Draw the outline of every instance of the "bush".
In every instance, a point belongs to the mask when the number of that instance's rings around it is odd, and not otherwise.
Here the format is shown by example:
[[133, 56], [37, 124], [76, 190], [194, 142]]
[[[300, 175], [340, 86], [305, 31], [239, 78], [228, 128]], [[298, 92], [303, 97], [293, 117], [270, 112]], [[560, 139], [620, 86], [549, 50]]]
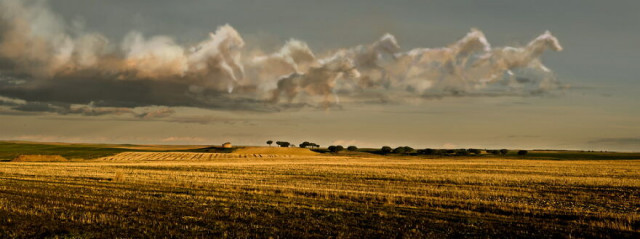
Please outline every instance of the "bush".
[[356, 151], [359, 149], [355, 146], [348, 146], [347, 149], [349, 151]]
[[500, 154], [505, 155], [510, 151], [506, 149], [502, 149], [498, 152], [500, 152]]
[[528, 152], [527, 150], [520, 150], [516, 153], [519, 155], [523, 156], [529, 153]]
[[388, 146], [384, 146], [381, 148], [381, 152], [384, 154], [387, 154], [392, 152], [392, 148]]

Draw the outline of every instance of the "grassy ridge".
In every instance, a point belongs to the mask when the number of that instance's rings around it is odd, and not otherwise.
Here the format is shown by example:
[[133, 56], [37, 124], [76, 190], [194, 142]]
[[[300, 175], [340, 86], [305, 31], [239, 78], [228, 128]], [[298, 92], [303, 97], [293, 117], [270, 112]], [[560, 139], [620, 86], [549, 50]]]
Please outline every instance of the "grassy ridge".
[[103, 157], [112, 156], [119, 153], [126, 152], [166, 152], [170, 151], [181, 152], [202, 152], [231, 153], [236, 149], [225, 149], [218, 147], [192, 146], [166, 145], [144, 145], [122, 144], [83, 144], [61, 143], [46, 143], [24, 142], [0, 141], [0, 161], [6, 161], [11, 160], [21, 155], [59, 155], [68, 159], [93, 159]]
[[21, 143], [6, 142], [0, 142], [0, 160], [4, 161], [13, 159], [20, 155], [60, 155], [63, 157], [70, 159], [90, 159], [108, 156], [127, 151], [138, 151], [129, 149], [106, 147], [102, 145], [82, 144], [64, 144], [60, 145], [56, 144]]

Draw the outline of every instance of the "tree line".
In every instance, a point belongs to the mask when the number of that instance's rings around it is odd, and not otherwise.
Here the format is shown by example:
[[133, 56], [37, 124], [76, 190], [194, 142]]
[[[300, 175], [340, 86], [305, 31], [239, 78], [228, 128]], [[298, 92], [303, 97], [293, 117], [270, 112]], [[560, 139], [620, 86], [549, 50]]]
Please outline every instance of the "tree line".
[[[402, 146], [394, 148], [387, 146], [382, 146], [379, 151], [367, 151], [369, 152], [383, 154], [383, 155], [390, 154], [413, 155], [429, 155], [452, 156], [458, 156], [481, 155], [483, 150], [474, 148], [464, 149], [466, 148], [456, 149], [435, 149], [429, 148], [421, 149], [417, 149], [407, 146]], [[359, 147], [352, 145], [346, 148], [341, 145], [332, 145], [326, 148], [330, 153], [338, 153], [342, 151], [359, 151]], [[496, 155], [505, 155], [511, 152], [507, 149], [483, 149], [487, 154]], [[320, 145], [307, 141], [305, 141], [297, 146], [301, 148], [309, 148], [313, 150], [319, 150]], [[295, 145], [285, 141], [276, 141], [275, 143], [280, 147], [295, 147]], [[528, 154], [528, 150], [518, 150], [517, 155], [523, 156]], [[265, 142], [270, 146], [274, 143], [271, 139]]]

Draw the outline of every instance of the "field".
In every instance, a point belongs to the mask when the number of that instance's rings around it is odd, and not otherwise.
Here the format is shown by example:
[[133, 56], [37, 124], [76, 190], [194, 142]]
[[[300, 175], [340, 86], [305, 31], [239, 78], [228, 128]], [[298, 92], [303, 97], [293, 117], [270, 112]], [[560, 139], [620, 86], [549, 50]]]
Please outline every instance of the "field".
[[22, 155], [52, 155], [61, 156], [67, 159], [91, 159], [114, 155], [122, 152], [141, 151], [155, 151], [159, 152], [170, 151], [194, 151], [205, 146], [198, 146], [154, 145], [127, 145], [105, 144], [83, 144], [61, 143], [45, 143], [18, 141], [0, 141], [0, 161], [8, 161], [13, 159]]
[[76, 237], [103, 238], [126, 237], [177, 237], [288, 238], [295, 237], [328, 238], [396, 237], [403, 238], [482, 237], [578, 237], [638, 238], [640, 234], [640, 160], [555, 160], [482, 157], [451, 157], [431, 158], [404, 156], [387, 157], [345, 156], [310, 154], [279, 155], [269, 149], [247, 149], [244, 153], [128, 152], [91, 160], [60, 162], [0, 162], [0, 238], [39, 237]]

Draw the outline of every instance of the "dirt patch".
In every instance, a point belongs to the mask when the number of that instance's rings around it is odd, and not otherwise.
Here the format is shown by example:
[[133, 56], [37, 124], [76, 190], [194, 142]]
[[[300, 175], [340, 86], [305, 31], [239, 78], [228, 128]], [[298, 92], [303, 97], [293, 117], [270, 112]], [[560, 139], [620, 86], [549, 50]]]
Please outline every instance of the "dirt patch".
[[10, 161], [17, 162], [64, 162], [69, 161], [69, 160], [59, 155], [20, 155]]

